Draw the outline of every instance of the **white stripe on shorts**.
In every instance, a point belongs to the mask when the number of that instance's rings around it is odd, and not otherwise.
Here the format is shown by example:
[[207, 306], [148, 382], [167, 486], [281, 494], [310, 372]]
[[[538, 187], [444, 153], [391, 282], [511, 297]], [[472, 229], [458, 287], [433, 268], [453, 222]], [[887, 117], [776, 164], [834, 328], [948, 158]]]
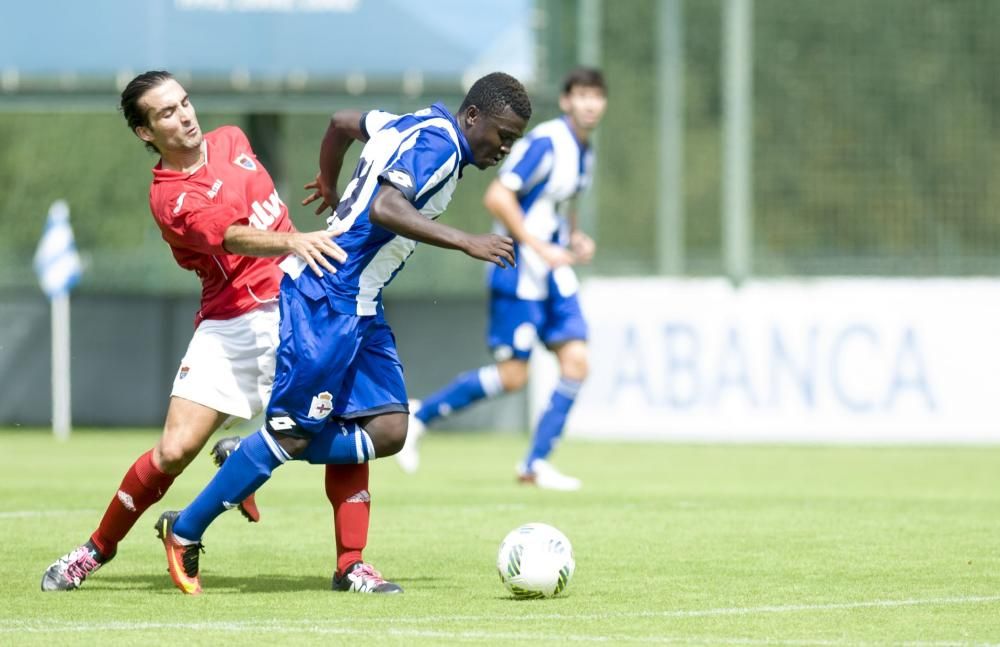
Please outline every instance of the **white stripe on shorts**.
[[364, 455], [362, 447], [361, 429], [356, 427], [355, 436], [355, 440], [357, 459], [358, 464], [364, 463]]

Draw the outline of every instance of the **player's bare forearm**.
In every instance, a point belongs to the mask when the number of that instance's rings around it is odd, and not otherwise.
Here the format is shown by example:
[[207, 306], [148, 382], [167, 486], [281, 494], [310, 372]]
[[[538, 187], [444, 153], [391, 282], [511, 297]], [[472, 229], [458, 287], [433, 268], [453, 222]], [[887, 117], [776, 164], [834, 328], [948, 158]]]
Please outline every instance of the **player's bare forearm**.
[[285, 255], [290, 252], [289, 243], [290, 232], [276, 232], [258, 229], [254, 227], [243, 225], [230, 225], [224, 233], [223, 246], [229, 253], [238, 255], [260, 257], [268, 257]]
[[484, 205], [494, 218], [502, 224], [517, 242], [535, 248], [539, 241], [533, 236], [528, 233], [524, 225], [524, 213], [517, 199], [517, 195], [498, 180], [493, 180], [484, 195], [483, 201]]
[[355, 140], [364, 142], [368, 141], [361, 128], [361, 121], [362, 113], [355, 110], [341, 110], [332, 116], [321, 145], [319, 161], [320, 172], [318, 177], [319, 189], [328, 204], [333, 205], [337, 204], [337, 184], [347, 150]]
[[389, 185], [383, 185], [371, 206], [370, 219], [372, 223], [409, 239], [443, 248], [459, 250], [470, 256], [496, 264], [501, 267], [514, 266], [513, 242], [510, 238], [493, 234], [476, 235], [439, 223], [420, 214], [398, 189]]
[[517, 198], [516, 193], [505, 186], [498, 180], [493, 180], [484, 197], [484, 205], [507, 230], [518, 243], [529, 248], [538, 254], [549, 267], [554, 268], [564, 265], [574, 264], [575, 260], [572, 255], [560, 246], [540, 239], [530, 233], [526, 227], [524, 213]]
[[397, 234], [416, 241], [448, 249], [461, 249], [465, 232], [426, 218], [408, 201], [398, 189], [389, 185], [382, 185], [372, 205], [370, 212], [370, 219], [372, 223]]
[[302, 232], [274, 232], [243, 225], [230, 225], [224, 233], [223, 246], [229, 253], [246, 256], [263, 257], [275, 257], [293, 253], [303, 259], [318, 276], [322, 276], [322, 269], [335, 274], [336, 269], [328, 259], [344, 262], [348, 256], [332, 239], [335, 235], [326, 231]]

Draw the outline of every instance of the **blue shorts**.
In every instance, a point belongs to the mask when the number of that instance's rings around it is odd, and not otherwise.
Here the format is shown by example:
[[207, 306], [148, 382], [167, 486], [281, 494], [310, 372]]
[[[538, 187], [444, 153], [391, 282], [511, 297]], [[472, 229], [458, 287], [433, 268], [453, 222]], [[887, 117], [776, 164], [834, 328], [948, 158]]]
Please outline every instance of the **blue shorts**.
[[380, 312], [374, 316], [349, 315], [335, 311], [325, 298], [314, 300], [302, 294], [287, 276], [283, 281], [280, 296], [281, 315], [274, 384], [267, 412], [268, 431], [304, 438], [317, 434], [333, 419], [349, 419], [394, 412], [408, 412], [408, 402], [401, 363], [397, 354], [394, 335]]
[[571, 340], [587, 340], [588, 328], [583, 316], [576, 293], [564, 298], [555, 290], [550, 290], [549, 297], [543, 301], [531, 301], [496, 292], [491, 292], [489, 323], [487, 342], [496, 360], [500, 361], [513, 358], [525, 360], [529, 358], [536, 338], [550, 348]]

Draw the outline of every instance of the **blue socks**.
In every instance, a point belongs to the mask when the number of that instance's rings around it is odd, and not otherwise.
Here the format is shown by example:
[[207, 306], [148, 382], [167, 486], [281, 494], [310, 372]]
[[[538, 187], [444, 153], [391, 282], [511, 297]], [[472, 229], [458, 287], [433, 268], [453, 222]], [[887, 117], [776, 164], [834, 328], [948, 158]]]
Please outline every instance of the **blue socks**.
[[236, 506], [268, 480], [273, 470], [288, 460], [288, 455], [265, 430], [261, 430], [242, 440], [237, 450], [229, 456], [210, 482], [187, 508], [183, 510], [173, 526], [174, 534], [183, 539], [191, 541], [200, 541], [206, 529], [219, 514]]
[[561, 378], [558, 383], [552, 395], [549, 405], [539, 420], [530, 451], [525, 463], [529, 467], [533, 460], [539, 458], [544, 459], [548, 457], [552, 450], [555, 443], [561, 435], [569, 412], [582, 385], [580, 381]]
[[[207, 486], [182, 512], [173, 526], [174, 534], [187, 541], [200, 541], [207, 527], [224, 511], [235, 507], [270, 478], [272, 471], [290, 458], [266, 430], [261, 430], [241, 441], [239, 448], [231, 454]], [[323, 432], [316, 436], [297, 460], [304, 460], [314, 464], [344, 464], [363, 463], [376, 458], [373, 445], [368, 433], [352, 422], [345, 425], [328, 424]]]
[[[414, 415], [426, 425], [484, 398], [492, 397], [504, 391], [496, 364], [461, 373], [453, 382], [423, 401], [421, 408]], [[548, 406], [539, 421], [526, 462], [528, 466], [535, 458], [547, 458], [552, 451], [554, 444], [562, 434], [568, 415], [583, 382], [562, 377], [559, 381]]]
[[477, 401], [487, 397], [493, 397], [502, 392], [503, 388], [496, 364], [468, 371], [459, 375], [453, 382], [424, 400], [420, 409], [415, 416], [427, 425], [440, 417], [445, 417], [456, 411], [460, 410]]

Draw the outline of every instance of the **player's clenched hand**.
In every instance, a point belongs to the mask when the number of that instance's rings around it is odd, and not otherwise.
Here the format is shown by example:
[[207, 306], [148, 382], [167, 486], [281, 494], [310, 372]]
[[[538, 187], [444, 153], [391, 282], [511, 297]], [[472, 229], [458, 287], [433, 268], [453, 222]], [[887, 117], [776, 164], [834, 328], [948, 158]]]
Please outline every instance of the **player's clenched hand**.
[[318, 200], [321, 202], [315, 209], [315, 215], [320, 215], [338, 201], [335, 196], [329, 196], [325, 194], [321, 182], [321, 175], [317, 173], [316, 178], [311, 182], [304, 185], [304, 189], [314, 191], [301, 202], [302, 206], [306, 206]]
[[547, 265], [553, 269], [567, 265], [572, 265], [576, 260], [573, 254], [561, 246], [555, 244], [543, 242], [534, 249]]
[[592, 260], [596, 249], [596, 246], [592, 238], [582, 231], [577, 230], [572, 232], [570, 239], [570, 247], [578, 262], [586, 264]]
[[471, 257], [497, 264], [500, 268], [514, 267], [514, 243], [512, 238], [495, 234], [469, 235], [466, 239], [461, 250]]
[[331, 264], [329, 258], [341, 263], [347, 260], [347, 253], [331, 239], [337, 234], [329, 231], [316, 231], [312, 232], [297, 232], [290, 235], [289, 242], [290, 251], [304, 260], [318, 277], [323, 276], [323, 268], [331, 273], [337, 273], [336, 268]]

